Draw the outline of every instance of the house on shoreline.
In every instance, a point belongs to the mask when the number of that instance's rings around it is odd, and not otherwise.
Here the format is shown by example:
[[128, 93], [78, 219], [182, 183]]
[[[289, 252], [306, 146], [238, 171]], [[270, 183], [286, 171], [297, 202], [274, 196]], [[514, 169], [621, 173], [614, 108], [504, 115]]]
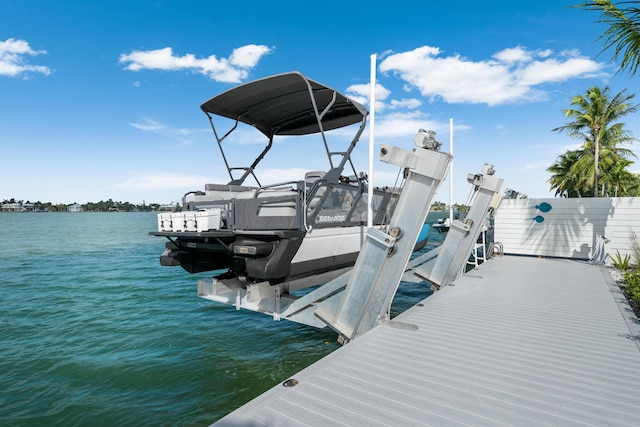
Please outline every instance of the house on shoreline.
[[2, 212], [33, 212], [34, 210], [34, 204], [32, 203], [5, 203], [1, 205], [1, 208]]
[[7, 212], [11, 213], [18, 212], [116, 212], [137, 212], [160, 211], [174, 212], [181, 209], [179, 203], [161, 205], [156, 203], [137, 205], [126, 202], [101, 201], [96, 203], [89, 202], [85, 204], [76, 203], [68, 204], [55, 204], [48, 202], [44, 203], [40, 202], [30, 203], [32, 202], [12, 199], [0, 199], [0, 213]]
[[67, 210], [70, 212], [82, 212], [83, 210], [82, 205], [81, 205], [77, 203], [72, 203], [74, 204], [69, 205]]
[[[0, 212], [49, 212], [49, 208], [44, 208], [33, 203], [12, 202], [0, 204]], [[83, 206], [77, 203], [72, 203], [74, 204], [67, 205], [65, 210], [69, 212], [84, 212]]]

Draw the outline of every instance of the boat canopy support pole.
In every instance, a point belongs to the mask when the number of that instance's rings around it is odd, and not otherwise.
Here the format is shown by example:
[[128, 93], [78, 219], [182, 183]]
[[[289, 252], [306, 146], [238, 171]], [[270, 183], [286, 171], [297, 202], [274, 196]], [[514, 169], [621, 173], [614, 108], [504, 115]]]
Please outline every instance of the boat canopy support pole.
[[380, 160], [405, 168], [407, 172], [407, 179], [394, 213], [386, 230], [382, 231], [374, 228], [368, 229], [360, 254], [348, 279], [344, 291], [333, 295], [317, 304], [315, 314], [329, 326], [340, 334], [340, 341], [347, 342], [368, 331], [377, 325], [389, 320], [389, 308], [406, 267], [434, 196], [448, 169], [451, 159], [449, 154], [420, 148], [409, 151], [383, 144], [380, 150]]
[[242, 185], [247, 177], [250, 175], [252, 175], [260, 187], [261, 185], [257, 178], [253, 172], [258, 163], [263, 159], [266, 154], [271, 148], [273, 144], [273, 132], [269, 139], [268, 144], [250, 166], [246, 168], [235, 168], [244, 170], [243, 175], [238, 179], [232, 179], [229, 183], [229, 185]]
[[503, 180], [488, 174], [469, 174], [467, 180], [478, 189], [474, 202], [467, 215], [463, 221], [457, 220], [452, 221], [444, 241], [438, 249], [438, 256], [420, 265], [414, 270], [414, 274], [432, 282], [435, 290], [452, 283], [461, 273], [482, 231], [484, 223], [490, 211], [497, 207], [501, 199], [499, 195]]
[[[328, 171], [324, 178], [328, 180], [327, 181], [335, 183], [338, 182], [340, 175], [342, 174], [347, 162], [349, 162], [351, 166], [353, 173], [357, 175], [357, 172], [351, 160], [351, 154], [355, 147], [358, 141], [366, 126], [366, 116], [362, 121], [360, 125], [359, 129], [348, 148], [346, 152], [327, 152], [330, 159], [334, 155], [338, 155], [343, 156], [338, 166], [334, 167]], [[332, 166], [334, 164], [331, 162]]]
[[233, 180], [233, 175], [227, 159], [224, 150], [222, 146], [222, 141], [236, 129], [240, 120], [236, 120], [234, 125], [221, 139], [218, 135], [214, 124], [212, 115], [205, 111], [204, 112], [208, 119], [212, 128], [213, 132], [224, 162], [229, 174], [231, 180]]
[[[314, 111], [319, 130], [326, 149], [327, 153], [329, 152], [329, 148], [326, 139], [323, 126], [322, 124], [322, 120], [327, 111], [334, 105], [337, 98], [336, 92], [332, 90], [332, 99], [325, 109], [321, 114], [318, 108], [313, 89], [310, 82], [305, 79], [310, 98]], [[333, 164], [330, 154], [329, 156], [329, 161], [331, 168], [333, 168]]]
[[[313, 106], [321, 136], [325, 147], [331, 169], [327, 173], [324, 178], [331, 183], [337, 183], [347, 161], [351, 162], [350, 156], [366, 126], [366, 116], [364, 116], [359, 129], [346, 152], [332, 152], [329, 148], [326, 138], [322, 122], [326, 114], [336, 102], [337, 96], [335, 91], [332, 92], [332, 99], [322, 112], [319, 111], [313, 89], [308, 81], [306, 81], [311, 102]], [[333, 157], [335, 155], [340, 155], [342, 158], [338, 166], [334, 166]], [[357, 174], [355, 167], [351, 164], [354, 174]]]
[[[273, 138], [278, 129], [273, 130], [270, 137], [267, 145], [259, 155], [249, 167], [231, 167], [228, 162], [222, 143], [238, 126], [241, 115], [236, 118], [234, 126], [221, 137], [219, 137], [213, 122], [213, 116], [206, 111], [203, 110], [209, 121], [212, 129], [224, 162], [231, 180], [228, 184], [231, 185], [242, 185], [248, 176], [252, 175], [260, 187], [261, 185], [257, 178], [253, 172], [258, 163], [263, 159], [266, 154], [271, 148], [273, 144]], [[233, 170], [243, 170], [243, 175], [238, 179], [234, 179], [233, 174]]]

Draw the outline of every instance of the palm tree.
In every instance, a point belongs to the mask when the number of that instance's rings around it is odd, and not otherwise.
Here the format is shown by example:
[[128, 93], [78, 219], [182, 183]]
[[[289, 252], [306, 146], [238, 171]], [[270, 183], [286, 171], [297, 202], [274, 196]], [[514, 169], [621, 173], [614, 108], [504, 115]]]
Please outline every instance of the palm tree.
[[551, 189], [556, 189], [555, 196], [570, 198], [573, 197], [581, 197], [580, 189], [584, 187], [584, 175], [575, 167], [578, 163], [579, 159], [583, 157], [582, 149], [573, 151], [568, 151], [564, 154], [560, 155], [554, 164], [546, 170], [552, 173], [552, 177], [547, 181], [551, 184]]
[[571, 101], [572, 108], [564, 110], [566, 119], [572, 117], [573, 121], [552, 130], [556, 132], [564, 132], [573, 138], [583, 140], [583, 149], [589, 152], [593, 152], [593, 183], [594, 197], [598, 197], [599, 158], [601, 145], [608, 150], [618, 150], [619, 154], [627, 155], [632, 154], [630, 150], [621, 149], [618, 145], [636, 141], [624, 128], [624, 123], [614, 123], [622, 117], [638, 110], [638, 106], [630, 103], [635, 94], [628, 95], [623, 90], [610, 99], [610, 89], [607, 85], [602, 91], [597, 85], [588, 89], [585, 96], [581, 95], [574, 96]]
[[639, 3], [632, 1], [621, 1], [616, 4], [611, 0], [591, 0], [576, 6], [588, 10], [596, 10], [601, 12], [601, 16], [598, 22], [609, 24], [608, 28], [598, 39], [604, 39], [605, 45], [601, 53], [614, 47], [614, 52], [613, 59], [616, 60], [622, 55], [622, 60], [620, 69], [629, 71], [632, 76], [636, 74], [640, 65], [640, 8], [633, 5]]
[[640, 178], [636, 175], [628, 171], [628, 168], [633, 162], [627, 159], [622, 159], [614, 155], [603, 157], [603, 163], [606, 163], [605, 173], [603, 175], [602, 180], [603, 194], [613, 197], [624, 196], [637, 196], [640, 188]]
[[611, 197], [626, 196], [638, 196], [638, 186], [640, 183], [640, 179], [635, 175], [628, 171], [627, 168], [633, 161], [622, 159], [624, 160], [613, 163], [607, 170], [607, 174], [603, 177], [603, 187], [605, 187], [604, 191]]

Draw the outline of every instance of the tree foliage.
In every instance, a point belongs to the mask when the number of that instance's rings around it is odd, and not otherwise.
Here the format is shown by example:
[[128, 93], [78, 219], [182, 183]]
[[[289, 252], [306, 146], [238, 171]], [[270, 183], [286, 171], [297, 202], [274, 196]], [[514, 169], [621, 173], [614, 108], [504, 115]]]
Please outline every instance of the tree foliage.
[[432, 203], [430, 210], [433, 211], [444, 211], [448, 210], [448, 207], [444, 202], [436, 201]]
[[571, 101], [572, 108], [564, 110], [565, 117], [573, 120], [563, 126], [553, 129], [554, 132], [565, 133], [582, 143], [582, 147], [559, 156], [555, 164], [546, 169], [553, 174], [550, 180], [551, 189], [556, 191], [556, 196], [567, 197], [579, 197], [592, 194], [596, 196], [615, 195], [621, 196], [638, 195], [638, 177], [630, 173], [627, 169], [633, 162], [628, 158], [636, 156], [631, 150], [623, 147], [637, 141], [624, 127], [624, 123], [618, 122], [623, 116], [637, 111], [638, 105], [631, 102], [635, 94], [628, 94], [623, 90], [612, 97], [609, 86], [602, 89], [594, 85], [583, 95], [574, 96]]
[[613, 58], [615, 62], [621, 57], [620, 69], [628, 71], [632, 76], [636, 74], [640, 65], [640, 10], [638, 1], [622, 1], [615, 3], [610, 0], [591, 0], [576, 6], [586, 10], [593, 10], [601, 12], [599, 22], [607, 24], [608, 28], [597, 40], [604, 40], [604, 47], [601, 53], [613, 49]]
[[[110, 199], [106, 201], [90, 202], [81, 205], [83, 211], [94, 212], [111, 212], [118, 211], [122, 212], [143, 211], [160, 211], [161, 205], [157, 203], [145, 204], [134, 204], [127, 202], [114, 201]], [[43, 211], [52, 212], [65, 212], [69, 210], [69, 205], [65, 204], [56, 204], [49, 202], [43, 202], [37, 201], [32, 204], [33, 210], [41, 212]], [[3, 199], [0, 205], [8, 204], [31, 205], [29, 201], [18, 200], [12, 198], [10, 199]], [[181, 210], [180, 206], [176, 204], [173, 210]]]
[[561, 197], [569, 198], [582, 196], [580, 189], [585, 187], [582, 181], [582, 174], [578, 173], [575, 166], [578, 161], [583, 155], [582, 149], [581, 150], [568, 151], [559, 156], [555, 163], [546, 170], [553, 174], [549, 181], [552, 190], [555, 189], [555, 195]]

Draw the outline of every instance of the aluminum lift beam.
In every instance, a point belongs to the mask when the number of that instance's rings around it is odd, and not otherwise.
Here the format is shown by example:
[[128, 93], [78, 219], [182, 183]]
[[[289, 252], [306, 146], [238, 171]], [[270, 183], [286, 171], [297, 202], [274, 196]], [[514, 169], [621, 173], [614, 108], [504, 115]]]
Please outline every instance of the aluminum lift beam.
[[389, 309], [411, 255], [416, 240], [427, 215], [433, 198], [450, 165], [451, 158], [449, 154], [419, 148], [409, 151], [382, 144], [380, 152], [380, 160], [405, 168], [407, 174], [406, 181], [394, 212], [386, 231], [370, 228], [367, 232], [360, 253], [343, 291], [320, 302], [314, 312], [317, 316], [340, 334], [339, 341], [348, 342], [365, 333], [380, 323], [389, 321]]
[[[257, 283], [244, 283], [238, 278], [226, 280], [199, 280], [197, 293], [204, 298], [271, 315], [276, 320], [284, 319], [320, 328], [329, 326], [339, 333], [339, 341], [347, 343], [381, 323], [408, 329], [415, 328], [390, 319], [390, 307], [401, 280], [430, 283], [436, 290], [451, 283], [462, 272], [477, 241], [488, 213], [497, 207], [502, 180], [492, 176], [494, 170], [486, 164], [482, 174], [468, 174], [468, 180], [477, 192], [474, 202], [464, 221], [453, 221], [442, 245], [409, 262], [415, 242], [424, 223], [433, 198], [451, 163], [451, 155], [420, 147], [410, 151], [387, 145], [381, 145], [380, 160], [405, 169], [406, 181], [389, 225], [383, 230], [372, 228], [368, 230], [358, 258], [352, 270], [346, 269], [336, 278], [337, 271], [326, 277], [325, 284], [300, 297], [294, 297], [284, 291], [304, 288], [295, 282], [271, 285], [267, 282]], [[319, 284], [320, 277], [306, 278]]]
[[[386, 257], [380, 256], [380, 252], [363, 247], [357, 265], [363, 267], [339, 277], [291, 304], [281, 317], [318, 327], [318, 319], [323, 319], [326, 323], [341, 334], [340, 339], [347, 342], [379, 323], [383, 322], [397, 327], [412, 328], [412, 325], [405, 325], [389, 320], [388, 310], [398, 285], [396, 277], [391, 278], [375, 269], [382, 268], [382, 261], [387, 261]], [[474, 186], [477, 193], [472, 206], [464, 221], [454, 221], [442, 245], [406, 263], [401, 279], [402, 281], [431, 283], [432, 288], [436, 290], [453, 282], [463, 271], [483, 228], [484, 223], [489, 213], [498, 206], [501, 199], [499, 195], [503, 180], [492, 176], [493, 168], [486, 164], [482, 174], [468, 174], [468, 182]], [[403, 209], [419, 209], [418, 204], [410, 196], [405, 198], [407, 205], [403, 207], [399, 205], [391, 224], [407, 224], [418, 219], [397, 216]], [[373, 243], [388, 251], [397, 249], [391, 236], [386, 236], [374, 230], [370, 236]], [[381, 286], [388, 294], [380, 312], [380, 296], [375, 294]], [[397, 258], [387, 260], [395, 263], [399, 267], [405, 261]], [[337, 304], [342, 304], [342, 318], [337, 313]], [[354, 327], [355, 323], [363, 320], [367, 326]], [[347, 282], [353, 287], [347, 292], [341, 292], [347, 288]], [[365, 283], [358, 289], [352, 283]], [[364, 290], [368, 290], [366, 283], [370, 283], [370, 290], [365, 294]], [[379, 313], [379, 318], [373, 318], [372, 313]], [[370, 304], [365, 313], [363, 307]], [[376, 283], [387, 281], [382, 285]]]
[[[380, 160], [405, 168], [407, 179], [386, 232], [375, 229], [368, 229], [356, 266], [361, 266], [336, 277], [327, 277], [324, 285], [298, 298], [286, 294], [283, 290], [299, 288], [295, 282], [271, 285], [267, 282], [247, 284], [238, 278], [223, 280], [202, 279], [198, 281], [198, 295], [203, 298], [250, 310], [272, 315], [275, 320], [285, 319], [316, 327], [333, 326], [335, 322], [319, 316], [316, 310], [321, 307], [325, 316], [330, 316], [334, 303], [341, 312], [352, 311], [351, 307], [363, 304], [362, 298], [372, 300], [366, 310], [371, 311], [373, 306], [378, 311], [387, 311], [395, 293], [429, 209], [433, 197], [451, 162], [451, 155], [423, 148], [417, 148], [410, 151], [387, 145], [381, 145]], [[372, 269], [372, 263], [379, 272], [375, 275], [378, 285], [373, 289], [375, 294], [364, 298], [365, 288], [373, 286], [372, 277], [366, 273]], [[380, 271], [382, 261], [388, 257], [388, 266], [393, 266], [393, 272], [387, 267]], [[315, 277], [308, 279], [321, 283], [320, 279]], [[343, 315], [339, 315], [338, 320], [344, 322]], [[370, 318], [366, 323], [371, 326]], [[348, 296], [344, 297], [346, 288]]]
[[432, 287], [436, 290], [453, 282], [462, 272], [479, 237], [486, 219], [489, 212], [497, 207], [501, 199], [499, 195], [503, 180], [492, 176], [493, 168], [485, 165], [484, 174], [469, 174], [467, 180], [476, 187], [477, 191], [474, 202], [463, 221], [456, 220], [452, 221], [444, 241], [435, 254], [427, 253], [412, 261], [413, 268], [407, 273], [413, 273], [433, 283]]

